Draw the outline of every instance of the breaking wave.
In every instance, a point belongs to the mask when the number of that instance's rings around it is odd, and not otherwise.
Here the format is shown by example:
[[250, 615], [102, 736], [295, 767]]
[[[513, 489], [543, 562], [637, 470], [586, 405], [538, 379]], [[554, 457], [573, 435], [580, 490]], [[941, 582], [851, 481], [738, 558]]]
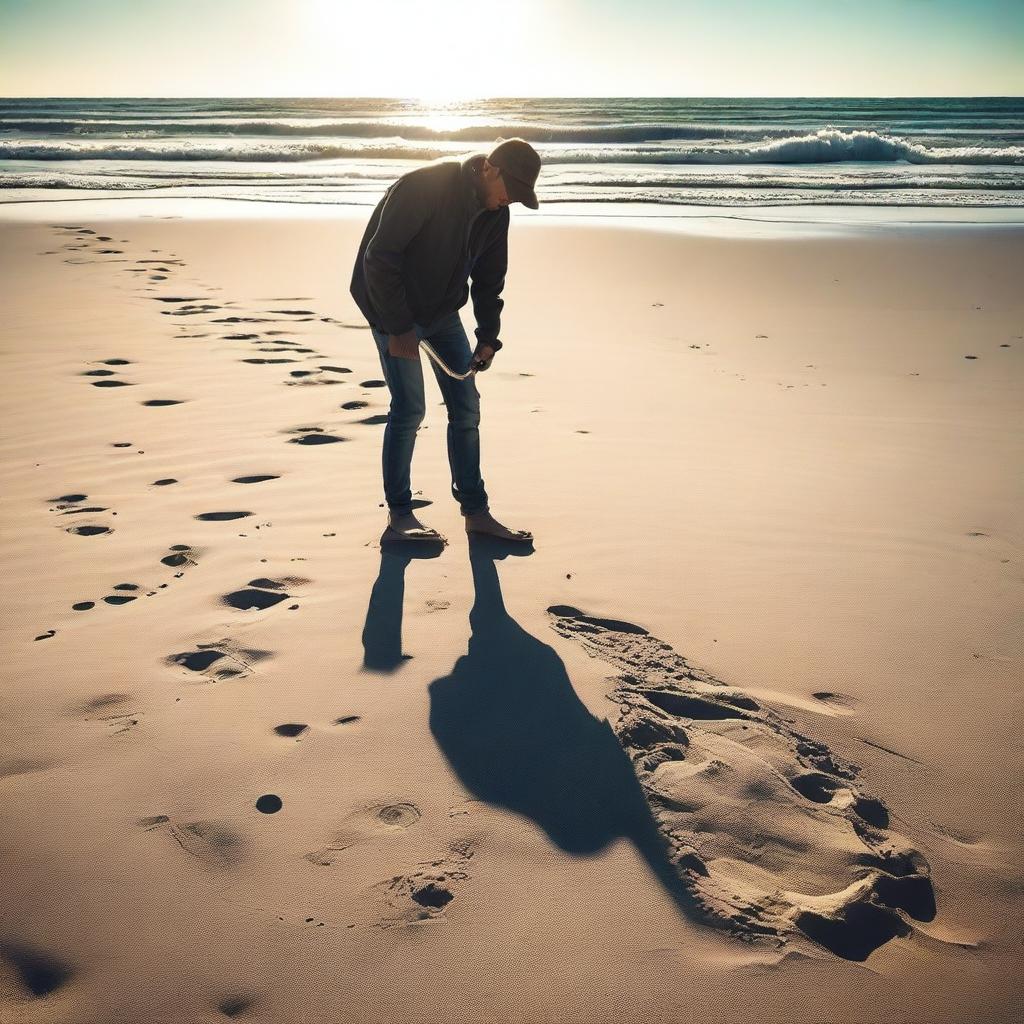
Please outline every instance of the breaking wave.
[[[734, 164], [806, 164], [848, 162], [903, 162], [915, 164], [1024, 165], [1024, 146], [991, 147], [930, 147], [873, 131], [845, 131], [825, 127], [812, 133], [756, 143], [721, 146], [598, 146], [584, 149], [561, 146], [541, 147], [545, 164], [571, 163]], [[337, 158], [429, 160], [467, 154], [471, 149], [454, 144], [441, 146], [380, 144], [384, 141], [344, 143], [305, 141], [286, 143], [241, 139], [220, 142], [163, 140], [134, 141], [66, 140], [59, 141], [11, 140], [0, 142], [0, 160], [141, 160], [289, 162]]]
[[904, 161], [919, 164], [1024, 164], [1024, 147], [1015, 146], [1001, 147], [928, 147], [893, 136], [862, 130], [847, 132], [831, 128], [823, 128], [815, 132], [797, 137], [728, 150], [712, 150], [694, 156], [693, 162], [720, 163], [825, 163], [849, 161], [868, 162]]
[[60, 119], [8, 119], [0, 119], [0, 131], [34, 132], [42, 135], [115, 136], [121, 139], [208, 135], [225, 137], [240, 136], [328, 137], [358, 139], [493, 143], [499, 137], [518, 137], [534, 143], [585, 142], [616, 143], [711, 139], [761, 139], [793, 135], [792, 129], [698, 124], [675, 125], [652, 123], [606, 124], [576, 126], [535, 123], [472, 124], [460, 127], [436, 128], [426, 124], [391, 121], [321, 119], [180, 119], [97, 120], [90, 118]]

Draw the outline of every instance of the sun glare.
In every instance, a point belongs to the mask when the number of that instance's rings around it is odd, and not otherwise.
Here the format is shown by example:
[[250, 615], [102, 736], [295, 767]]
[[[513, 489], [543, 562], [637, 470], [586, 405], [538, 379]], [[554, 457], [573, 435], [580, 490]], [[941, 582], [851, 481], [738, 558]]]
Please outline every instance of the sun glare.
[[[333, 75], [364, 74], [375, 82], [373, 94], [404, 97], [432, 110], [469, 99], [502, 94], [502, 82], [496, 71], [493, 33], [500, 31], [503, 46], [513, 50], [532, 21], [533, 3], [524, 3], [511, 23], [495, 27], [477, 0], [435, 0], [428, 4], [418, 0], [392, 0], [388, 3], [339, 3], [335, 0], [309, 0], [292, 15], [303, 19], [307, 61], [323, 64], [325, 87]], [[313, 61], [314, 51], [320, 59]]]

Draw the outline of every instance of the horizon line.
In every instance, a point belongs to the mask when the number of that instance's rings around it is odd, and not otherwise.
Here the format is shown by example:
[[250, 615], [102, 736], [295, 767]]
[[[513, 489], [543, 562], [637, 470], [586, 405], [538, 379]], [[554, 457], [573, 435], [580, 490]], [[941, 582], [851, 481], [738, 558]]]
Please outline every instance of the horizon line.
[[349, 99], [372, 100], [405, 100], [423, 105], [461, 103], [478, 101], [556, 99], [651, 99], [674, 100], [715, 99], [776, 99], [780, 100], [823, 99], [1024, 99], [1024, 94], [981, 94], [973, 93], [935, 94], [931, 93], [890, 95], [859, 93], [855, 94], [763, 94], [759, 95], [721, 94], [662, 95], [658, 94], [577, 95], [543, 94], [498, 96], [494, 95], [425, 100], [414, 96], [352, 94], [327, 96], [288, 94], [271, 95], [247, 94], [210, 95], [202, 94], [127, 95], [103, 94], [56, 95], [46, 94], [0, 95], [0, 100], [142, 100], [165, 99], [218, 100], [244, 99], [281, 100], [332, 100]]

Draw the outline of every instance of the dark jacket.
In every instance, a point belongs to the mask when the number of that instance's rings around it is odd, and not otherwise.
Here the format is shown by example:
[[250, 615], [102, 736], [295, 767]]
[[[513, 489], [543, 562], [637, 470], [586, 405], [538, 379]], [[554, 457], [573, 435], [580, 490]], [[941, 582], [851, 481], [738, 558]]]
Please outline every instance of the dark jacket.
[[416, 324], [426, 326], [463, 307], [472, 294], [477, 341], [500, 349], [500, 314], [504, 304], [500, 297], [507, 269], [507, 238], [510, 219], [508, 206], [488, 211], [477, 196], [473, 175], [484, 159], [483, 154], [437, 161], [403, 174], [389, 188], [373, 212], [360, 243], [349, 291], [368, 322], [386, 334], [402, 335]]

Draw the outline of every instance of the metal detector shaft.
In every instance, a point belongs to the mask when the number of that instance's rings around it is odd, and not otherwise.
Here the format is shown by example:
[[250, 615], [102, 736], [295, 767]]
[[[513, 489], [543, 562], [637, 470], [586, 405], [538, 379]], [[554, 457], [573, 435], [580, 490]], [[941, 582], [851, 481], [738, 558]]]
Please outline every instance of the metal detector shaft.
[[450, 377], [457, 380], [464, 380], [477, 373], [477, 367], [475, 363], [464, 373], [457, 373], [450, 368], [427, 341], [421, 339], [420, 344], [435, 363], [438, 366]]

